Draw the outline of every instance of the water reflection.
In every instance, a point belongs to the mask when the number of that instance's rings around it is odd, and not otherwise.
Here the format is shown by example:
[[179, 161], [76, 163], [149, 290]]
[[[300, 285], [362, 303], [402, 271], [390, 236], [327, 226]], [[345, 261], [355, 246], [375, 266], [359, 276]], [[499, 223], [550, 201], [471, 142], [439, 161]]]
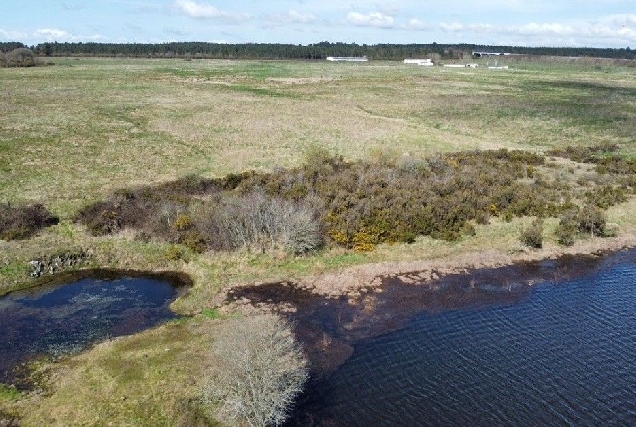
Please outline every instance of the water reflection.
[[[599, 257], [590, 256], [516, 265], [495, 269], [472, 270], [462, 274], [451, 274], [438, 279], [417, 283], [417, 273], [404, 277], [384, 277], [381, 287], [361, 289], [358, 295], [335, 298], [322, 298], [289, 282], [236, 288], [229, 292], [228, 300], [233, 301], [246, 298], [255, 304], [292, 305], [296, 310], [291, 316], [297, 326], [297, 335], [309, 352], [313, 378], [318, 379], [328, 375], [353, 353], [353, 345], [361, 340], [383, 335], [403, 328], [415, 316], [422, 312], [436, 313], [454, 310], [480, 310], [492, 307], [516, 304], [528, 298], [532, 286], [545, 280], [560, 281], [593, 269], [600, 261]], [[436, 271], [433, 276], [441, 276]]]
[[324, 299], [311, 297], [306, 291], [289, 287], [281, 294], [273, 284], [262, 294], [251, 288], [240, 293], [254, 300], [291, 303], [299, 309], [293, 316], [298, 323], [298, 333], [310, 352], [314, 370], [314, 379], [302, 399], [290, 425], [526, 425], [636, 425], [636, 419], [636, 302], [636, 251], [630, 250], [604, 257], [567, 258], [450, 276], [416, 286], [396, 277], [385, 279], [381, 293], [370, 289], [357, 298]]

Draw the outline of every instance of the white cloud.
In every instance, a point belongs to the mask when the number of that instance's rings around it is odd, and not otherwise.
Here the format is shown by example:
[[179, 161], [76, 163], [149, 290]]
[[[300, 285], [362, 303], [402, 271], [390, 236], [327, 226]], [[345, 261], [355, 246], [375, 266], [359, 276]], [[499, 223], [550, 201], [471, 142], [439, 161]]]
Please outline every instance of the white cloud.
[[605, 39], [611, 39], [617, 42], [633, 43], [636, 42], [636, 15], [624, 15], [620, 16], [608, 16], [590, 21], [573, 22], [568, 24], [554, 23], [547, 23], [541, 24], [533, 23], [518, 27], [508, 27], [507, 31], [516, 34], [530, 36], [549, 36], [578, 39], [582, 42], [585, 40], [592, 40], [600, 38]]
[[545, 35], [568, 36], [575, 35], [576, 31], [572, 26], [556, 23], [546, 23], [540, 24], [534, 23], [530, 23], [522, 26], [517, 26], [507, 27], [507, 31], [518, 34], [535, 36], [538, 35]]
[[384, 14], [380, 12], [372, 12], [367, 15], [362, 14], [358, 12], [350, 12], [347, 16], [347, 22], [356, 26], [365, 27], [387, 28], [391, 28], [395, 27], [395, 20], [392, 16]]
[[83, 4], [80, 2], [71, 3], [64, 1], [57, 6], [62, 10], [67, 11], [74, 11], [81, 10], [86, 8], [86, 4]]
[[86, 37], [74, 37], [74, 39], [75, 41], [88, 39], [89, 40], [98, 42], [107, 40], [107, 37], [104, 36], [100, 34], [93, 34], [93, 35]]
[[402, 5], [398, 4], [394, 2], [389, 2], [391, 3], [380, 4], [376, 3], [375, 5], [376, 9], [382, 13], [387, 15], [394, 16], [400, 14], [402, 10]]
[[[449, 33], [461, 33], [463, 37], [471, 38], [470, 34], [494, 34], [504, 44], [521, 41], [525, 45], [531, 45], [537, 43], [555, 45], [599, 45], [598, 40], [603, 39], [614, 45], [629, 44], [636, 42], [636, 15], [631, 14], [603, 16], [593, 20], [571, 20], [563, 22], [533, 22], [517, 25], [499, 25], [482, 23], [440, 22], [437, 27], [442, 31]], [[511, 42], [504, 42], [507, 38]]]
[[415, 18], [410, 20], [409, 21], [405, 28], [409, 30], [418, 31], [427, 31], [431, 30], [431, 26]]
[[176, 0], [174, 3], [175, 8], [182, 13], [194, 19], [216, 19], [235, 22], [245, 21], [250, 19], [250, 15], [242, 13], [232, 13], [221, 10], [207, 3], [200, 3], [190, 0]]
[[107, 40], [108, 38], [100, 34], [86, 35], [75, 35], [65, 30], [45, 28], [36, 30], [33, 34], [33, 42], [38, 43], [45, 41], [49, 42], [54, 41], [62, 42], [93, 41], [98, 42]]
[[166, 33], [178, 36], [185, 36], [191, 34], [187, 31], [182, 29], [172, 28], [165, 28], [164, 30]]
[[317, 18], [316, 17], [316, 16], [310, 13], [306, 13], [298, 12], [294, 10], [290, 10], [287, 14], [290, 20], [290, 22], [299, 23], [308, 23], [315, 22]]
[[478, 24], [471, 24], [467, 27], [469, 31], [477, 33], [489, 33], [496, 32], [498, 27], [491, 24], [476, 23]]
[[34, 36], [41, 39], [43, 38], [51, 41], [55, 40], [66, 39], [71, 37], [69, 33], [66, 31], [58, 29], [39, 29], [35, 31]]
[[288, 24], [311, 24], [317, 21], [317, 17], [311, 13], [307, 13], [299, 12], [295, 10], [290, 10], [285, 13], [280, 13], [267, 15], [265, 18], [266, 23], [272, 25], [276, 26]]
[[28, 36], [28, 34], [23, 32], [17, 31], [9, 31], [1, 29], [0, 30], [0, 38], [9, 41], [20, 41], [26, 39]]
[[598, 20], [592, 23], [593, 32], [595, 32], [600, 35], [619, 36], [632, 42], [636, 42], [636, 14], [624, 14], [620, 15], [611, 15], [602, 17]]
[[464, 31], [467, 27], [463, 24], [455, 22], [454, 23], [450, 23], [440, 22], [438, 26], [442, 31], [449, 32], [457, 32]]
[[620, 15], [611, 15], [604, 18], [609, 21], [614, 25], [623, 27], [624, 26], [636, 26], [636, 14], [624, 14]]

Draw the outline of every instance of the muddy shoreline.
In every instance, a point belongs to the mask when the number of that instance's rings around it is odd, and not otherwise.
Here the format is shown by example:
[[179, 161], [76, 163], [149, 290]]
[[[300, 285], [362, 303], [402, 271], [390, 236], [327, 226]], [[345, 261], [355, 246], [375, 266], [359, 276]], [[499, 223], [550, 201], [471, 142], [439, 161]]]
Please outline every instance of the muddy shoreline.
[[485, 309], [490, 307], [515, 304], [527, 298], [533, 286], [543, 282], [556, 283], [584, 275], [601, 265], [608, 255], [619, 256], [623, 251], [628, 257], [633, 251], [625, 250], [636, 246], [628, 239], [593, 239], [575, 248], [563, 248], [502, 256], [496, 252], [486, 252], [476, 256], [459, 256], [443, 260], [423, 261], [397, 265], [393, 264], [368, 265], [344, 270], [339, 273], [319, 277], [313, 281], [261, 283], [236, 287], [227, 291], [225, 302], [227, 308], [242, 310], [273, 310], [288, 316], [296, 325], [297, 338], [301, 341], [310, 360], [312, 381], [318, 381], [330, 375], [353, 354], [356, 343], [401, 329], [417, 315], [452, 310]]
[[337, 272], [308, 277], [299, 280], [298, 285], [309, 290], [315, 294], [330, 297], [337, 297], [343, 295], [358, 296], [360, 289], [381, 287], [383, 278], [391, 277], [413, 284], [439, 279], [447, 275], [464, 273], [481, 269], [494, 269], [508, 266], [569, 257], [586, 256], [602, 256], [615, 252], [636, 247], [636, 231], [631, 231], [615, 237], [602, 238], [597, 237], [579, 241], [572, 247], [552, 245], [539, 249], [525, 249], [514, 252], [507, 252], [494, 248], [478, 252], [464, 253], [440, 259], [423, 259], [414, 261], [378, 263], [350, 267]]

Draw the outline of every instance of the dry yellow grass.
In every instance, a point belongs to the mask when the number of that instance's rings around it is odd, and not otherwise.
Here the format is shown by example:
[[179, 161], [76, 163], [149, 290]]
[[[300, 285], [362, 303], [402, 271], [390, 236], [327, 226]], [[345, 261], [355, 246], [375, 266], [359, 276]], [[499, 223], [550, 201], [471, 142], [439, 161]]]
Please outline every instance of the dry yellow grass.
[[304, 62], [283, 62], [77, 59], [59, 60], [57, 66], [33, 69], [2, 69], [0, 76], [5, 96], [0, 104], [0, 135], [2, 146], [0, 201], [46, 201], [62, 216], [111, 190], [132, 184], [162, 181], [191, 173], [216, 176], [248, 169], [264, 170], [298, 164], [307, 146], [320, 145], [349, 159], [362, 158], [378, 148], [419, 156], [447, 150], [506, 148], [541, 149], [569, 144], [612, 142], [631, 144], [634, 132], [633, 113], [636, 85], [628, 68], [602, 69], [534, 68], [520, 64], [505, 74], [482, 70], [461, 71], [404, 66], [398, 63], [371, 63], [367, 66]]

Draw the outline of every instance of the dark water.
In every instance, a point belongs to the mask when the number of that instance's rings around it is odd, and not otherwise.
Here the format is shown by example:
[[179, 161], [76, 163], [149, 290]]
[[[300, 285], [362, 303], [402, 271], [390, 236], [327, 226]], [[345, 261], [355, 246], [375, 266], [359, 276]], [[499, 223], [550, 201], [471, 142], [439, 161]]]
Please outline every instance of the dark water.
[[177, 289], [172, 282], [164, 279], [137, 277], [114, 277], [109, 273], [107, 278], [87, 277], [62, 286], [40, 288], [12, 293], [0, 299], [0, 382], [13, 383], [21, 387], [29, 387], [19, 370], [22, 363], [36, 356], [57, 356], [83, 350], [92, 344], [112, 337], [136, 333], [176, 316], [168, 307], [177, 294]]
[[[347, 299], [314, 301], [298, 289], [294, 303], [299, 309], [295, 317], [301, 339], [312, 354], [315, 379], [301, 398], [290, 425], [393, 426], [434, 426], [511, 425], [520, 426], [573, 425], [577, 426], [636, 425], [636, 251], [631, 250], [605, 257], [573, 258], [456, 275], [421, 286], [406, 285], [396, 278], [385, 280], [384, 292], [364, 295], [355, 303]], [[273, 299], [271, 289], [266, 299]]]

